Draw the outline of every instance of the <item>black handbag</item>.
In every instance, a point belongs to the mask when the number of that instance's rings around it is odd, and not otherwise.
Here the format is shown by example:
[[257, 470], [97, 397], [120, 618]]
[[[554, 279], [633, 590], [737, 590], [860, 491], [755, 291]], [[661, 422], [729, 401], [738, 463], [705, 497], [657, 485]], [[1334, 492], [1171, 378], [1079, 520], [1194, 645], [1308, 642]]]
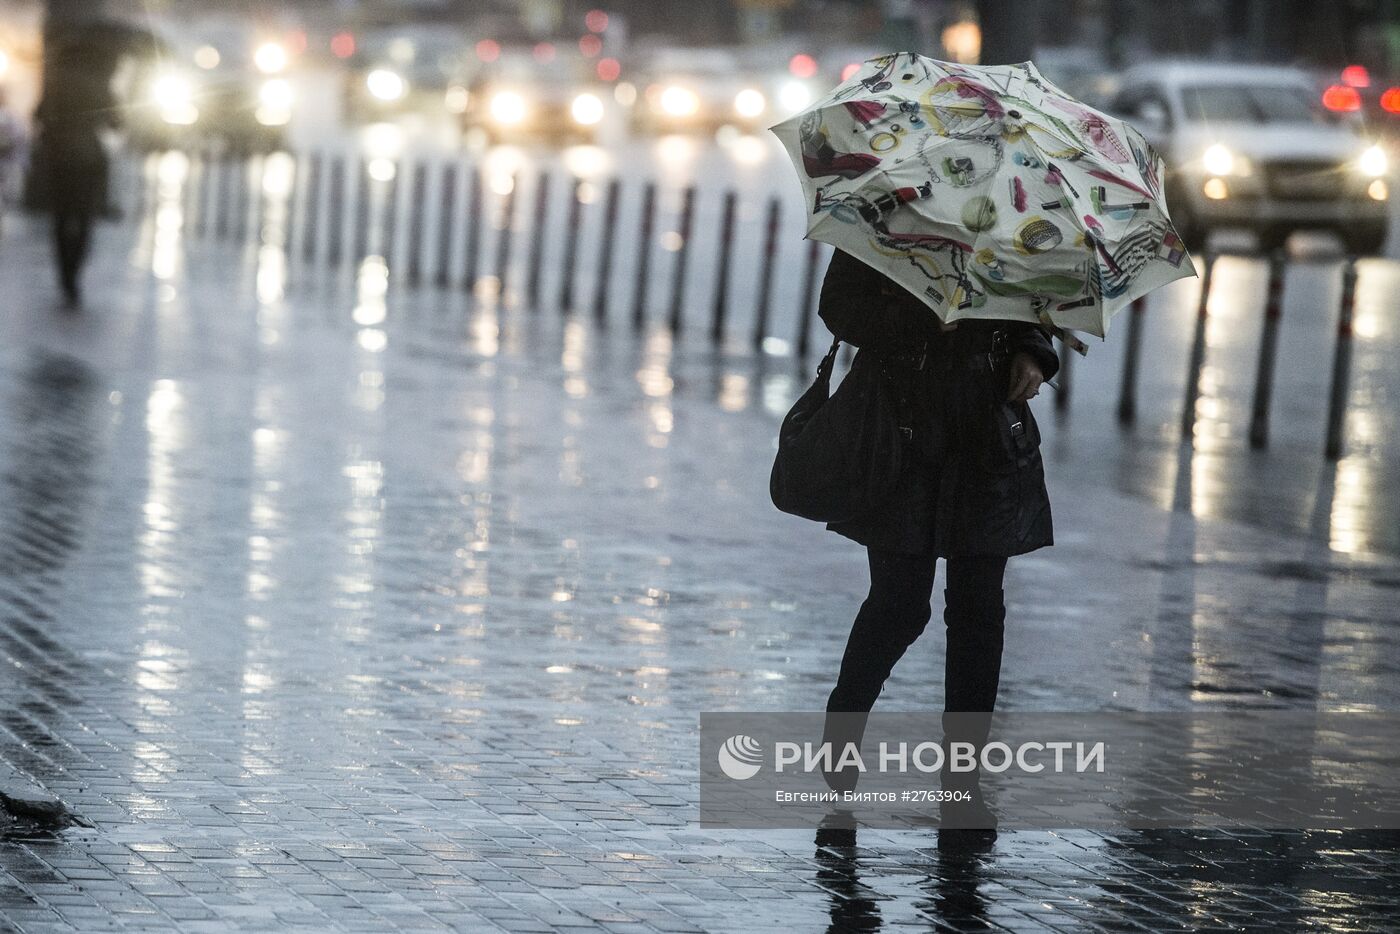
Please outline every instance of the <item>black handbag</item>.
[[816, 379], [791, 408], [780, 427], [777, 452], [770, 477], [770, 496], [778, 510], [815, 521], [837, 523], [864, 516], [883, 503], [891, 495], [903, 464], [905, 442], [912, 437], [906, 397], [881, 362], [873, 361], [873, 372], [847, 375], [834, 394], [830, 394], [830, 378], [840, 341], [839, 337], [818, 365]]

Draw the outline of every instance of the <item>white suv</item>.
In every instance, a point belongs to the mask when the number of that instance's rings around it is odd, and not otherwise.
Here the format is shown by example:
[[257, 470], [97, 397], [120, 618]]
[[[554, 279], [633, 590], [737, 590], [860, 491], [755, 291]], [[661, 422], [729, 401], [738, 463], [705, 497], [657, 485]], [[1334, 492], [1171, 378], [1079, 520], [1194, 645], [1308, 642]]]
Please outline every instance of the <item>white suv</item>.
[[1138, 128], [1161, 152], [1169, 170], [1166, 184], [1168, 207], [1175, 227], [1190, 248], [1202, 246], [1210, 229], [1239, 226], [1255, 231], [1265, 251], [1280, 247], [1293, 230], [1319, 227], [1337, 232], [1351, 254], [1369, 255], [1380, 251], [1388, 232], [1390, 172], [1385, 148], [1362, 137], [1359, 125], [1327, 111], [1307, 73], [1293, 68], [1171, 61], [1128, 70], [1111, 109]]

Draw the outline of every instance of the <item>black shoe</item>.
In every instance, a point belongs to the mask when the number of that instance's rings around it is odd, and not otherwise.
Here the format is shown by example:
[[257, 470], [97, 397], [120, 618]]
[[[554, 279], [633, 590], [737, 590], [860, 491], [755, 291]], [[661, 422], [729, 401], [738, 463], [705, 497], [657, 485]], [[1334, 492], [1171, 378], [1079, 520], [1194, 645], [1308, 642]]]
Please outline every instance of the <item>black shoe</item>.
[[938, 833], [938, 848], [942, 851], [969, 852], [984, 852], [991, 849], [998, 837], [996, 816], [984, 802], [979, 788], [970, 800], [944, 801], [940, 807], [940, 823]]
[[815, 843], [816, 847], [851, 848], [857, 845], [856, 825], [853, 815], [847, 811], [834, 811], [827, 814], [823, 819], [816, 832]]

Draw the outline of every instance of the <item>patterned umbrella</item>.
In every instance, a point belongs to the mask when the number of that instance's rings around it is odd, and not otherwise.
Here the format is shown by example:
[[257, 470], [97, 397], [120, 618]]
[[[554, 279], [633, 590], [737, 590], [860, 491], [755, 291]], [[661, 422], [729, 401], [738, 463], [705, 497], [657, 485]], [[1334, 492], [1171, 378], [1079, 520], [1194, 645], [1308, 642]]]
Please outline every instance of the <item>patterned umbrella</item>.
[[[969, 66], [937, 61], [910, 52], [875, 57], [815, 105], [772, 128], [793, 159], [808, 202], [808, 235], [851, 253], [919, 295], [944, 321], [972, 318], [1023, 320], [1105, 336], [1110, 317], [1140, 295], [1196, 271], [1170, 221], [1161, 190], [1162, 160], [1136, 130], [1079, 102], [1046, 80], [1030, 62], [1008, 66]], [[1083, 344], [1062, 334], [1082, 352]]]

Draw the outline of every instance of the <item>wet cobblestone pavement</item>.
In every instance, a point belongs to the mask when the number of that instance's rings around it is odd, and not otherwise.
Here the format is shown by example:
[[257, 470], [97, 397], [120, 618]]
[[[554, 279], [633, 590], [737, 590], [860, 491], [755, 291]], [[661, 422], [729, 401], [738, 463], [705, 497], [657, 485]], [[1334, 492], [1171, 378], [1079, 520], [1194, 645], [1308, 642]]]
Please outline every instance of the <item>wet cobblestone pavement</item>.
[[[464, 308], [460, 295], [382, 296], [371, 270], [358, 281], [301, 274], [285, 297], [266, 285], [267, 259], [207, 248], [164, 277], [151, 277], [150, 243], [128, 255], [109, 243], [90, 275], [94, 296], [81, 314], [57, 310], [38, 244], [13, 231], [0, 248], [5, 341], [0, 350], [0, 659], [0, 763], [59, 795], [92, 824], [49, 835], [13, 826], [0, 842], [0, 929], [682, 931], [1392, 929], [1400, 879], [1394, 834], [1006, 832], [985, 857], [941, 857], [923, 832], [862, 832], [857, 849], [816, 849], [807, 832], [702, 832], [696, 825], [696, 732], [701, 709], [819, 709], [865, 581], [860, 549], [770, 509], [765, 490], [776, 416], [804, 373], [651, 333], [643, 338], [549, 315]], [[1243, 705], [1395, 709], [1400, 693], [1396, 616], [1400, 560], [1362, 556], [1105, 492], [1052, 468], [1058, 545], [1011, 564], [1004, 704], [1013, 709], [1154, 709]], [[941, 694], [941, 649], [933, 633], [896, 671], [886, 709], [933, 708]], [[1190, 503], [1192, 471], [1182, 469], [1169, 499]]]

